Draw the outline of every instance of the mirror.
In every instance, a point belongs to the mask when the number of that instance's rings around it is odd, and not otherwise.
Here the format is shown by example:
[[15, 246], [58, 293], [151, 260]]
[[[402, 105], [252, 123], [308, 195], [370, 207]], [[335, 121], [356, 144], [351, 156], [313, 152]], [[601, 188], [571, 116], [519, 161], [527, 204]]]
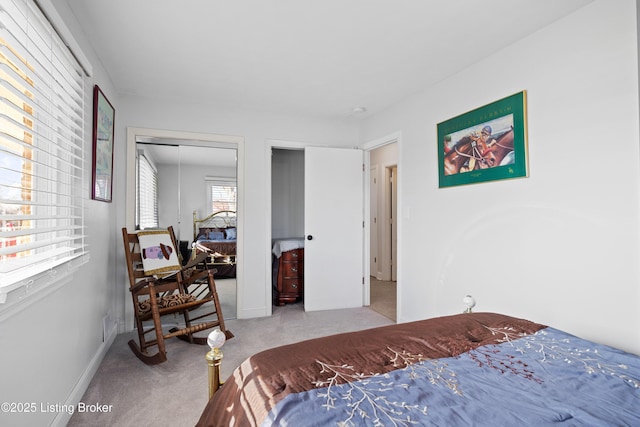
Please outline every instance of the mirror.
[[[136, 136], [136, 192], [135, 223], [136, 229], [173, 226], [183, 259], [188, 259], [192, 252], [192, 244], [199, 238], [208, 237], [200, 235], [197, 226], [194, 231], [194, 218], [203, 219], [214, 212], [220, 210], [219, 191], [221, 187], [227, 189], [233, 200], [225, 200], [223, 206], [236, 211], [235, 201], [237, 192], [237, 149], [205, 146], [201, 142], [176, 139]], [[221, 264], [213, 266], [219, 271], [214, 276], [224, 318], [229, 319], [236, 318], [236, 296], [237, 290], [235, 260], [235, 245], [223, 246], [233, 252], [217, 259]]]

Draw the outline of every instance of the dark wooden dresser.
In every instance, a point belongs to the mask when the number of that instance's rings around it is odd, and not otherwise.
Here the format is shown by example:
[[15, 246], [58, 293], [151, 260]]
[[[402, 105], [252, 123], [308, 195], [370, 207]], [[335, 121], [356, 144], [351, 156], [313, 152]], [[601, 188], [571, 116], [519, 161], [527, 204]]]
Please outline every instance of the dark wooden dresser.
[[299, 301], [303, 296], [304, 286], [304, 249], [300, 248], [283, 252], [279, 259], [274, 257], [273, 272], [273, 279], [274, 289], [273, 294], [274, 304], [281, 306], [287, 303]]

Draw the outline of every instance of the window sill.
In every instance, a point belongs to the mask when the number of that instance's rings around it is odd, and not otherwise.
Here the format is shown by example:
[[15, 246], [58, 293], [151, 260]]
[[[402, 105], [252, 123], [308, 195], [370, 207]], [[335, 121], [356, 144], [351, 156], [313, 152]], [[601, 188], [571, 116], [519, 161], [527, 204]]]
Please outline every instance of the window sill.
[[34, 302], [35, 302], [66, 284], [70, 283], [74, 273], [84, 264], [89, 261], [89, 253], [85, 254], [24, 280], [4, 287], [0, 287], [0, 320], [15, 310], [20, 310]]

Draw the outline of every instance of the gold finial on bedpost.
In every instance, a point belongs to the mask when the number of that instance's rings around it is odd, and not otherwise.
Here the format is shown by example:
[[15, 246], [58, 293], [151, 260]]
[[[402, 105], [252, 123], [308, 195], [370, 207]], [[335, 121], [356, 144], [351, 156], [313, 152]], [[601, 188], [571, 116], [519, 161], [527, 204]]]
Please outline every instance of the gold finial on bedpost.
[[220, 349], [226, 340], [225, 334], [219, 329], [215, 329], [208, 335], [207, 342], [211, 349], [206, 355], [205, 359], [207, 360], [208, 368], [209, 390], [209, 400], [213, 397], [216, 392], [223, 384], [220, 378], [221, 363], [224, 355]]

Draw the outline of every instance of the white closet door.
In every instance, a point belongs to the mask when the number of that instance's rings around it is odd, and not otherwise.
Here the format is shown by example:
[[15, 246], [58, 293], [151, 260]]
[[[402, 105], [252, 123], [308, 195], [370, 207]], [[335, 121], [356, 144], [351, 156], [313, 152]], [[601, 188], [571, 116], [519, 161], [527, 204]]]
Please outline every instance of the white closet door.
[[307, 147], [305, 151], [305, 243], [304, 304], [307, 311], [360, 307], [363, 303], [363, 151], [354, 149]]

